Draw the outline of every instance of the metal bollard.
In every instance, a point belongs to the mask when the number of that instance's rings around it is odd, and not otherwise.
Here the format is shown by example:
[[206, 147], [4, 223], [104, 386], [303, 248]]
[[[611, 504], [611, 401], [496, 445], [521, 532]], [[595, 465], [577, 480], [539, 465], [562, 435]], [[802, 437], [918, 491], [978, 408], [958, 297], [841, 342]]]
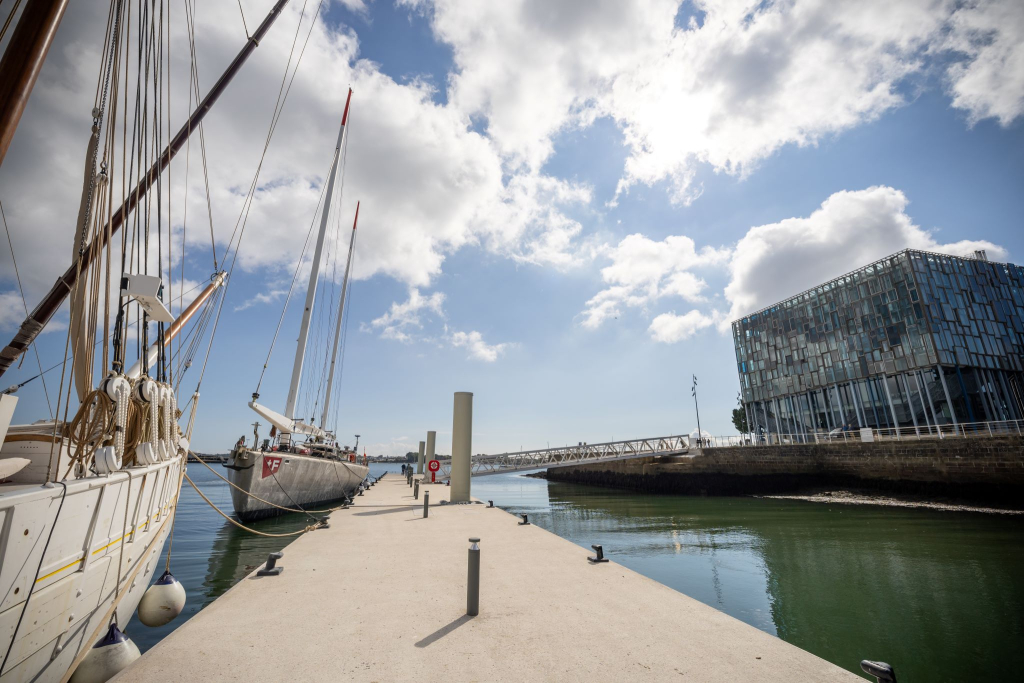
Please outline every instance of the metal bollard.
[[420, 487], [419, 480], [417, 480], [414, 485], [414, 499], [418, 501], [419, 493], [419, 489]]
[[866, 660], [862, 660], [861, 667], [864, 672], [876, 678], [877, 683], [896, 683], [896, 677], [893, 669], [888, 663]]
[[487, 506], [488, 508], [492, 508], [494, 507], [493, 500], [488, 500], [488, 504]]
[[595, 557], [587, 557], [588, 561], [595, 564], [600, 563], [609, 562], [608, 558], [604, 558], [603, 550], [603, 546], [598, 544], [592, 544], [591, 548], [595, 551], [596, 555]]
[[423, 514], [423, 518], [428, 518], [429, 502], [429, 491], [424, 491]]
[[267, 562], [265, 567], [257, 572], [257, 576], [275, 576], [280, 575], [283, 571], [283, 567], [276, 566], [276, 562], [283, 557], [283, 552], [275, 552], [269, 554]]
[[468, 552], [468, 572], [467, 595], [467, 616], [477, 616], [479, 612], [479, 589], [480, 567], [480, 551], [479, 546], [480, 538], [468, 538], [471, 545]]
[[528, 520], [528, 516], [525, 512], [520, 514], [522, 521], [517, 525], [530, 525], [530, 523]]

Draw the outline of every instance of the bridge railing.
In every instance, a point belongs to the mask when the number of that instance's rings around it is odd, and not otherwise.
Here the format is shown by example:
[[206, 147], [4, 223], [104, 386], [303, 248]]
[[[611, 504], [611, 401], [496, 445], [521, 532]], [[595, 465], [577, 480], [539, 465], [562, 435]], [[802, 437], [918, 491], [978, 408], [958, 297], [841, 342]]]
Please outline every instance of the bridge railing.
[[[575, 445], [510, 453], [474, 455], [471, 459], [471, 476], [479, 476], [519, 470], [540, 469], [555, 466], [663, 455], [674, 455], [688, 452], [691, 438], [687, 435], [669, 436], [592, 444], [581, 442]], [[442, 459], [438, 479], [448, 478], [450, 474], [450, 459]]]
[[[898, 428], [872, 429], [873, 441], [889, 441], [984, 437], [1004, 435], [1024, 435], [1024, 420], [1009, 420], [952, 424], [939, 426], [925, 425]], [[778, 433], [770, 432], [723, 436], [705, 435], [701, 438], [693, 437], [692, 442], [696, 448], [707, 448], [745, 446], [758, 447], [794, 444], [821, 443], [858, 443], [863, 440], [859, 428], [847, 431], [836, 429], [829, 431], [813, 431], [790, 433]]]

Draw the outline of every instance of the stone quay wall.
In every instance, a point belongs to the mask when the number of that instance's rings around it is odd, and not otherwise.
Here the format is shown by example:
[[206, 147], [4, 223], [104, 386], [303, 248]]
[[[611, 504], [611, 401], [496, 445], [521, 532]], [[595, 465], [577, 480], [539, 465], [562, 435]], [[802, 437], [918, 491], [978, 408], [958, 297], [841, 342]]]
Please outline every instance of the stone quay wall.
[[548, 469], [548, 480], [619, 487], [648, 492], [696, 495], [730, 495], [798, 493], [837, 488], [979, 502], [1024, 508], [1024, 438], [1017, 436], [988, 437], [817, 444], [792, 444], [773, 446], [708, 448], [694, 455], [669, 458], [645, 458]]

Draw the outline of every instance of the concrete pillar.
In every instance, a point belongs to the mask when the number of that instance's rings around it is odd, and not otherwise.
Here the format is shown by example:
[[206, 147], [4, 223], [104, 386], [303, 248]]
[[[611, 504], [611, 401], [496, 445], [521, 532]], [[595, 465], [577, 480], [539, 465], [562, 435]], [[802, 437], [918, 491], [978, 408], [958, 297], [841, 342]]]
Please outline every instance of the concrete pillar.
[[419, 443], [417, 465], [416, 474], [420, 475], [424, 473], [424, 464], [425, 442], [421, 440]]
[[902, 379], [904, 392], [906, 397], [906, 405], [908, 406], [915, 430], [916, 435], [920, 437], [920, 432], [916, 418], [916, 411], [913, 405], [912, 398], [906, 374], [896, 375], [898, 383]]
[[425, 468], [427, 468], [425, 472], [426, 478], [428, 481], [430, 478], [430, 473], [427, 467], [430, 461], [435, 458], [435, 449], [436, 431], [428, 431], [427, 434], [426, 449], [424, 458]]
[[930, 390], [928, 386], [928, 379], [925, 375], [924, 371], [919, 371], [918, 376], [919, 386], [923, 386], [924, 390], [932, 416], [932, 420], [938, 430], [941, 425], [935, 407], [934, 402], [930, 394]]
[[[955, 407], [951, 400], [946, 381], [945, 381], [943, 369], [941, 365], [934, 366], [938, 373], [945, 398], [951, 417], [954, 428], [958, 426]], [[966, 394], [964, 397], [966, 402]]]
[[891, 413], [897, 440], [901, 439], [899, 433], [900, 425], [894, 407], [887, 381], [888, 377], [884, 374], [880, 380], [884, 390]]
[[455, 392], [454, 397], [451, 472], [450, 476], [451, 484], [450, 502], [470, 502], [470, 490], [472, 426], [472, 404], [473, 394], [469, 392]]

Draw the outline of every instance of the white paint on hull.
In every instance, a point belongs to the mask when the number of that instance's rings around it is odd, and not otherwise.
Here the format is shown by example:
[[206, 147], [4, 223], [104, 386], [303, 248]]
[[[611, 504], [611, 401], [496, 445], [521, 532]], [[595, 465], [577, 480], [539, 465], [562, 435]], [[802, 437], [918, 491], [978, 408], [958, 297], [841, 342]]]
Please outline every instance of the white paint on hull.
[[[341, 460], [283, 452], [264, 452], [238, 448], [226, 464], [229, 481], [241, 489], [232, 488], [231, 493], [234, 510], [241, 520], [252, 520], [282, 514], [282, 511], [250, 496], [247, 492], [276, 505], [289, 508], [308, 507], [342, 499], [353, 494], [368, 474], [367, 466]], [[276, 467], [271, 459], [264, 468], [266, 458], [280, 458]]]
[[[58, 517], [63, 489], [59, 484], [49, 489], [38, 484], [5, 484], [0, 487], [0, 651], [5, 653], [14, 636], [12, 651], [0, 677], [1, 682], [60, 682], [79, 653], [103, 636], [109, 621], [105, 618], [119, 589], [116, 616], [122, 628], [128, 625], [158, 565], [176, 507], [184, 459], [179, 457], [153, 465], [134, 467], [105, 476], [91, 476], [66, 480], [67, 492]], [[8, 442], [0, 455], [20, 455], [32, 442]], [[19, 628], [17, 624], [23, 608], [25, 612]], [[31, 588], [31, 600], [24, 607]]]

